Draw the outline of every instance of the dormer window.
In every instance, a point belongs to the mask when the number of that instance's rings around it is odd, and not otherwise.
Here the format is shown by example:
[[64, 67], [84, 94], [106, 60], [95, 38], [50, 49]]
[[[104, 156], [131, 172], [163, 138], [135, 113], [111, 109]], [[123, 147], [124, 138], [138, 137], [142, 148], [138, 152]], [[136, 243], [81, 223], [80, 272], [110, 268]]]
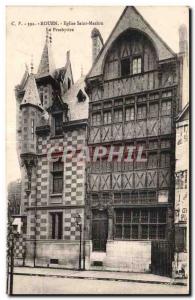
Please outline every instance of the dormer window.
[[63, 127], [62, 129], [63, 121], [63, 114], [61, 113], [57, 113], [59, 114], [55, 114], [54, 117], [54, 121], [55, 135], [59, 135], [62, 134]]
[[86, 100], [86, 96], [85, 95], [82, 91], [83, 90], [79, 90], [79, 91], [77, 95], [78, 102], [84, 102]]

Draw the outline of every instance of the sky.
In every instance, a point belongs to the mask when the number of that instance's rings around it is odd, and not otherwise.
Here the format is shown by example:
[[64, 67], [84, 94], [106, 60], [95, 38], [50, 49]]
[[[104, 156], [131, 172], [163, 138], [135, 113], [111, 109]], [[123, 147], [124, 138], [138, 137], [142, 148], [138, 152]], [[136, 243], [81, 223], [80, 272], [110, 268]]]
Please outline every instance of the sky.
[[[14, 88], [21, 80], [25, 70], [25, 64], [30, 65], [32, 55], [33, 57], [34, 67], [35, 73], [38, 67], [45, 40], [45, 31], [46, 27], [50, 28], [65, 29], [74, 29], [74, 31], [66, 31], [68, 32], [58, 31], [52, 32], [52, 43], [53, 55], [56, 67], [61, 67], [65, 65], [66, 59], [66, 52], [70, 49], [70, 57], [72, 66], [74, 81], [78, 80], [81, 74], [81, 67], [86, 75], [91, 67], [92, 57], [91, 31], [94, 27], [98, 28], [105, 42], [119, 18], [125, 7], [115, 6], [108, 6], [100, 7], [96, 6], [86, 7], [76, 6], [72, 7], [60, 6], [45, 6], [23, 7], [7, 6], [6, 27], [6, 71], [6, 89], [7, 93], [6, 102], [7, 117], [6, 115], [7, 133], [6, 151], [7, 161], [7, 171], [6, 178], [8, 183], [20, 177], [20, 172], [16, 150], [16, 103], [15, 99]], [[169, 46], [174, 51], [178, 54], [179, 48], [179, 39], [178, 30], [180, 25], [185, 24], [188, 28], [188, 11], [187, 7], [181, 6], [149, 6], [141, 7], [136, 7], [146, 20]], [[65, 26], [60, 24], [69, 21], [73, 23], [90, 21], [104, 23], [96, 26], [88, 25], [75, 25]], [[48, 21], [59, 22], [58, 26], [52, 25], [31, 25], [33, 23], [50, 22]], [[25, 25], [17, 25], [23, 23], [29, 23], [29, 26]]]

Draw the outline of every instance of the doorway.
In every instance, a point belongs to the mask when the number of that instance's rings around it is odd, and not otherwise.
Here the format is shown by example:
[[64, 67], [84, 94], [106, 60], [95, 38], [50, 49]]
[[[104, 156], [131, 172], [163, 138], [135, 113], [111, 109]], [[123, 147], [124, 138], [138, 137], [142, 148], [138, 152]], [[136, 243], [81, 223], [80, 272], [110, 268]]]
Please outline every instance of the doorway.
[[107, 211], [105, 210], [93, 210], [92, 215], [93, 213], [92, 220], [92, 237], [93, 251], [99, 251], [104, 252], [106, 251], [106, 247], [108, 232], [108, 222]]

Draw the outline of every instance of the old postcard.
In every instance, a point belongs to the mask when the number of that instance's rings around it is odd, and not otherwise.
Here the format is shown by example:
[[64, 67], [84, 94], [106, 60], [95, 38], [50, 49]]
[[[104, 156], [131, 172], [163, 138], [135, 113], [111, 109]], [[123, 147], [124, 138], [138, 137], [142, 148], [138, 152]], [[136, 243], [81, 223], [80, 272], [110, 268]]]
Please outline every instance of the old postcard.
[[166, 7], [154, 6], [136, 7], [104, 6], [72, 6], [8, 6], [6, 19], [7, 63], [7, 167], [8, 202], [7, 257], [7, 294], [12, 295], [117, 295], [161, 295], [190, 294], [189, 235], [189, 129], [189, 70], [190, 66], [189, 43], [189, 8], [184, 6]]

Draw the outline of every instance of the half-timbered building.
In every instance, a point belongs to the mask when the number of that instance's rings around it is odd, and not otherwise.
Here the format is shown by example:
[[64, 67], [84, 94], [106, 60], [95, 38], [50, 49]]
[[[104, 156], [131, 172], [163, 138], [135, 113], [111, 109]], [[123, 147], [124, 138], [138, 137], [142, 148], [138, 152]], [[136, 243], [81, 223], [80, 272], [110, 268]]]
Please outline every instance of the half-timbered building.
[[[89, 98], [89, 111], [88, 144], [93, 150], [99, 145], [107, 147], [109, 153], [110, 146], [114, 146], [115, 152], [122, 146], [135, 148], [134, 154], [142, 146], [144, 159], [139, 161], [134, 158], [132, 162], [118, 161], [116, 152], [111, 162], [107, 160], [107, 155], [101, 157], [95, 161], [91, 161], [87, 170], [88, 177], [87, 194], [87, 208], [89, 228], [88, 236], [92, 244], [91, 265], [102, 265], [105, 269], [145, 272], [150, 271], [161, 274], [170, 274], [173, 259], [174, 243], [174, 208], [175, 190], [174, 186], [175, 154], [175, 118], [180, 106], [179, 81], [180, 83], [179, 62], [177, 56], [146, 21], [134, 7], [127, 7], [124, 11], [105, 44], [100, 46], [86, 79]], [[93, 46], [97, 44], [97, 40], [102, 40], [100, 33], [96, 31], [92, 34]]]

